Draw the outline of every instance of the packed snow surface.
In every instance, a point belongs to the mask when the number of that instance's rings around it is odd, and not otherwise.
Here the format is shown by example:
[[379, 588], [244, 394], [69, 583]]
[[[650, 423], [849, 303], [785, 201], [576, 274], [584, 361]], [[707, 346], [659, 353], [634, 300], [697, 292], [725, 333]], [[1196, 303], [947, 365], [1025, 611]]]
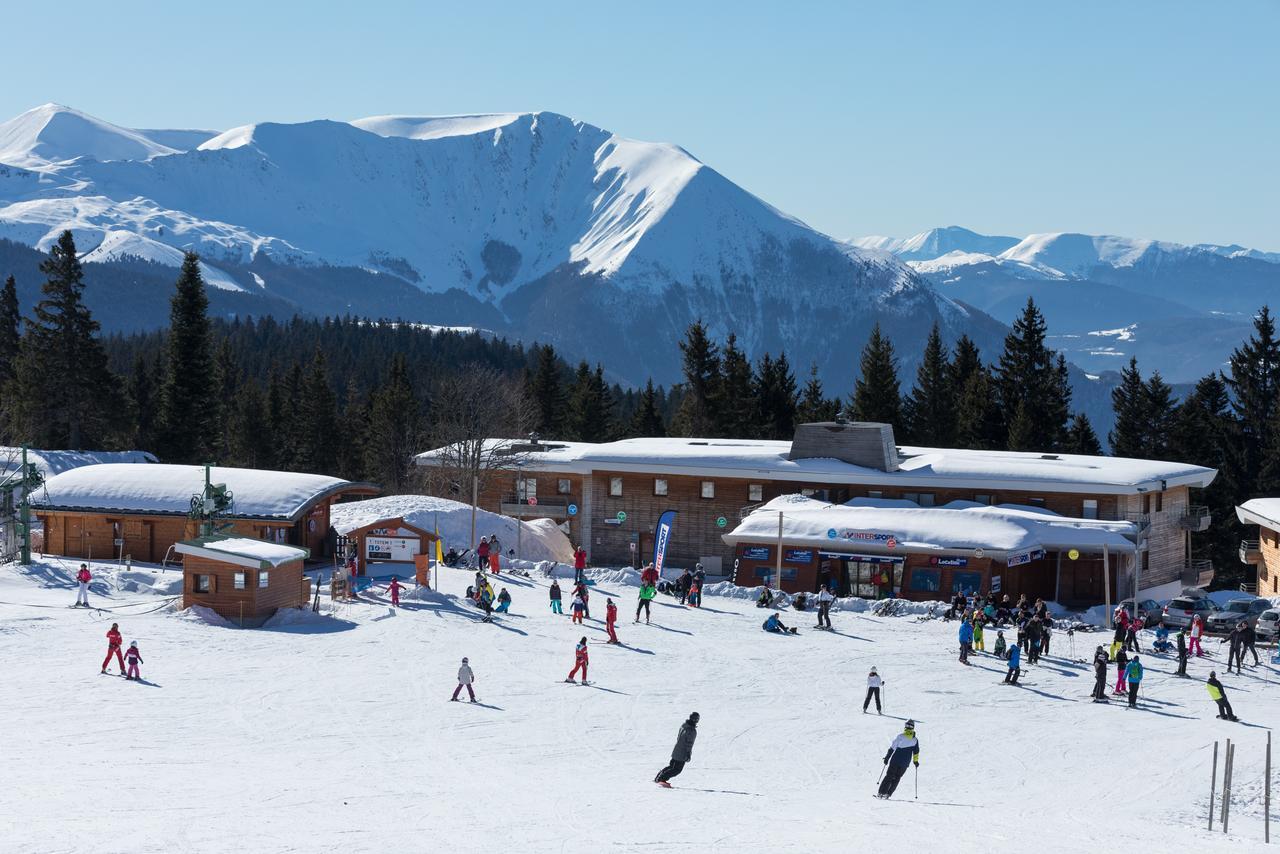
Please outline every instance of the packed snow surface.
[[[91, 604], [111, 611], [72, 609], [74, 563], [49, 560], [25, 570], [0, 566], [0, 652], [8, 667], [0, 711], [22, 734], [5, 742], [6, 784], [0, 788], [0, 848], [11, 851], [227, 852], [369, 852], [425, 850], [433, 840], [459, 852], [844, 852], [861, 850], [975, 852], [1031, 847], [1050, 854], [1111, 849], [1118, 836], [1213, 854], [1261, 849], [1264, 728], [1280, 723], [1280, 686], [1270, 665], [1223, 679], [1241, 724], [1216, 720], [1203, 680], [1224, 659], [1221, 646], [1207, 642], [1212, 658], [1191, 661], [1189, 680], [1175, 679], [1170, 659], [1142, 654], [1147, 673], [1137, 710], [1091, 703], [1088, 655], [1110, 635], [1056, 633], [1051, 656], [1024, 668], [1021, 687], [1004, 687], [1002, 662], [980, 653], [969, 668], [956, 662], [956, 624], [836, 610], [833, 633], [815, 632], [812, 612], [782, 612], [799, 636], [766, 635], [750, 590], [706, 596], [703, 610], [684, 609], [664, 595], [653, 603], [653, 625], [632, 624], [637, 589], [620, 580], [597, 581], [584, 627], [549, 612], [546, 580], [498, 576], [513, 598], [512, 613], [487, 626], [461, 597], [473, 574], [444, 569], [439, 592], [412, 594], [394, 611], [381, 589], [333, 610], [324, 590], [322, 612], [283, 611], [263, 629], [237, 629], [209, 612], [171, 612], [163, 594], [118, 591], [112, 566], [95, 563]], [[916, 721], [922, 761], [889, 802], [872, 798], [886, 749], [908, 716]], [[1204, 829], [1213, 744], [1237, 743], [1230, 836]], [[141, 684], [98, 673], [112, 621], [142, 652]], [[667, 792], [651, 781], [668, 759], [679, 727], [692, 710], [702, 715], [691, 761]], [[861, 714], [866, 673], [874, 665], [885, 680], [885, 715]], [[589, 638], [591, 687], [564, 684], [578, 638]], [[461, 657], [468, 656], [480, 704], [449, 703]], [[619, 601], [621, 648], [603, 645], [604, 598]]]
[[[124, 464], [155, 463], [156, 459], [151, 453], [144, 451], [83, 451], [28, 449], [27, 458], [29, 463], [34, 463], [38, 469], [46, 478], [81, 466], [109, 463]], [[0, 446], [0, 474], [10, 470], [16, 470], [20, 467], [22, 459], [22, 451], [20, 447]]]

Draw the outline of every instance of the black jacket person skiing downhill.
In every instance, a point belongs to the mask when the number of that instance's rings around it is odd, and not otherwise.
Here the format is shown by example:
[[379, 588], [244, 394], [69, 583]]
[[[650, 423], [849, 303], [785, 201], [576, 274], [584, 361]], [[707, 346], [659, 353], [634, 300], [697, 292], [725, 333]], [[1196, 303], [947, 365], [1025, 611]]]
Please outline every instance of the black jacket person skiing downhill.
[[904, 726], [904, 731], [895, 738], [885, 756], [883, 763], [887, 766], [876, 797], [887, 799], [892, 795], [909, 764], [919, 765], [919, 743], [916, 737], [914, 721], [909, 719]]
[[681, 772], [685, 764], [691, 760], [692, 748], [697, 735], [696, 727], [700, 719], [699, 713], [693, 711], [680, 728], [676, 743], [673, 749], [670, 763], [658, 773], [654, 782], [665, 788], [671, 788], [668, 780]]

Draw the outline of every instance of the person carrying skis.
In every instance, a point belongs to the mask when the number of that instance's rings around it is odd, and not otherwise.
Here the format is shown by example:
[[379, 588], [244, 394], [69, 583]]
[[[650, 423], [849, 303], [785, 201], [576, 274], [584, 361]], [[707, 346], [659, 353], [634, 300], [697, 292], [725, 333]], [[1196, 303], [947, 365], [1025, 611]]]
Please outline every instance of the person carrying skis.
[[1008, 662], [1008, 669], [1004, 682], [1010, 684], [1016, 684], [1020, 673], [1020, 667], [1021, 651], [1019, 646], [1016, 644], [1010, 648]]
[[498, 613], [507, 613], [511, 604], [512, 598], [507, 590], [504, 586], [500, 591], [497, 597], [497, 606], [495, 610]]
[[562, 592], [557, 580], [553, 580], [549, 590], [550, 600], [550, 606], [553, 614], [562, 614]]
[[780, 619], [778, 612], [773, 612], [761, 626], [764, 631], [775, 633], [796, 633], [796, 629], [785, 626]]
[[903, 732], [894, 738], [885, 756], [883, 762], [887, 767], [877, 793], [878, 798], [889, 799], [895, 791], [908, 766], [914, 764], [918, 769], [920, 749], [919, 742], [916, 736], [914, 720], [907, 720]]
[[575, 647], [575, 664], [565, 682], [571, 683], [575, 682], [574, 677], [580, 669], [582, 673], [582, 684], [587, 684], [587, 670], [589, 661], [588, 654], [588, 644], [587, 639], [584, 635]]
[[1139, 656], [1135, 654], [1128, 664], [1125, 672], [1125, 676], [1128, 683], [1128, 707], [1132, 708], [1136, 707], [1136, 702], [1141, 681], [1144, 675], [1143, 668], [1140, 662]]
[[867, 711], [870, 703], [874, 697], [878, 715], [882, 713], [880, 694], [884, 681], [877, 673], [877, 669], [873, 666], [870, 671], [867, 681], [867, 691], [862, 710], [865, 714]]
[[125, 653], [125, 659], [127, 663], [127, 669], [126, 680], [140, 681], [139, 664], [144, 663], [140, 656], [137, 641], [131, 641], [130, 647]]
[[581, 624], [584, 618], [585, 606], [581, 596], [575, 594], [571, 604], [571, 622]]
[[817, 595], [818, 603], [817, 628], [823, 628], [832, 629], [829, 613], [831, 605], [835, 598], [827, 586], [821, 586]]
[[77, 599], [75, 607], [90, 607], [88, 600], [89, 585], [92, 579], [92, 576], [86, 563], [82, 563], [76, 575], [76, 579], [78, 584], [78, 590]]
[[109, 645], [106, 657], [103, 662], [101, 672], [105, 674], [113, 655], [115, 656], [118, 662], [121, 675], [126, 675], [126, 669], [121, 649], [122, 645], [122, 636], [118, 628], [118, 623], [113, 623], [110, 629], [106, 634]]
[[973, 649], [977, 651], [985, 651], [983, 619], [981, 616], [976, 616], [973, 625]]
[[606, 629], [609, 637], [608, 644], [621, 644], [616, 634], [615, 627], [617, 616], [617, 609], [616, 605], [611, 598], [606, 598]]
[[1176, 636], [1178, 661], [1179, 663], [1176, 675], [1182, 677], [1188, 677], [1187, 671], [1188, 651], [1186, 640], [1186, 631], [1180, 629]]
[[993, 654], [1003, 660], [1007, 654], [1007, 643], [1002, 630], [997, 630], [997, 637], [993, 649]]
[[1192, 618], [1189, 636], [1190, 636], [1189, 646], [1192, 653], [1197, 657], [1203, 657], [1203, 652], [1201, 644], [1201, 640], [1203, 633], [1203, 621], [1199, 614], [1195, 614]]
[[403, 586], [399, 582], [397, 576], [392, 576], [391, 580], [387, 587], [390, 594], [393, 607], [399, 607], [400, 601], [399, 602], [400, 592]]
[[971, 649], [974, 636], [974, 631], [971, 623], [967, 619], [963, 619], [958, 634], [960, 649], [959, 661], [963, 664], [969, 665], [968, 658]]
[[1117, 651], [1117, 656], [1115, 661], [1117, 666], [1117, 681], [1113, 691], [1114, 694], [1123, 696], [1127, 692], [1126, 675], [1128, 660], [1125, 650], [1122, 648]]
[[587, 552], [580, 544], [574, 551], [574, 564], [575, 574], [574, 581], [575, 585], [583, 582], [585, 573]]
[[655, 783], [665, 788], [671, 788], [668, 781], [681, 773], [685, 764], [691, 761], [692, 750], [697, 734], [697, 726], [700, 720], [700, 715], [696, 712], [692, 712], [679, 730], [676, 743], [673, 749], [669, 764], [657, 773]]
[[643, 584], [639, 590], [637, 607], [636, 611], [635, 622], [639, 624], [640, 614], [644, 610], [646, 624], [650, 623], [650, 608], [651, 602], [656, 594], [656, 587], [650, 584]]
[[1217, 678], [1216, 671], [1211, 671], [1206, 686], [1209, 694], [1218, 706], [1218, 718], [1237, 722], [1238, 718], [1234, 714], [1231, 706], [1225, 695], [1225, 688]]
[[472, 686], [475, 680], [473, 672], [469, 666], [468, 657], [463, 657], [457, 676], [458, 682], [450, 701], [457, 701], [460, 693], [465, 687], [472, 703], [477, 702], [475, 694]]
[[1099, 644], [1096, 649], [1093, 661], [1095, 676], [1095, 685], [1091, 695], [1094, 702], [1109, 702], [1106, 693], [1109, 659], [1106, 649]]

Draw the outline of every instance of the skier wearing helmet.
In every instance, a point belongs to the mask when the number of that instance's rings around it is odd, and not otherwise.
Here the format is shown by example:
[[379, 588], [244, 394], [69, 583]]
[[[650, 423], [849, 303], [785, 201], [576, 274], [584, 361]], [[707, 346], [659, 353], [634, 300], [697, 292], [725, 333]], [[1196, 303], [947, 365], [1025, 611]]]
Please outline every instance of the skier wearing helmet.
[[883, 760], [887, 767], [876, 797], [887, 799], [892, 796], [908, 766], [912, 764], [918, 767], [920, 749], [913, 720], [907, 720], [903, 732], [895, 737]]
[[468, 658], [463, 657], [458, 673], [458, 684], [451, 698], [451, 701], [457, 701], [460, 693], [465, 685], [471, 703], [477, 702], [472, 685], [475, 679], [472, 669], [469, 666]]
[[665, 788], [671, 788], [668, 780], [680, 774], [685, 764], [691, 760], [692, 750], [697, 734], [697, 728], [700, 718], [699, 712], [692, 712], [680, 728], [669, 764], [660, 771], [655, 778], [655, 783]]

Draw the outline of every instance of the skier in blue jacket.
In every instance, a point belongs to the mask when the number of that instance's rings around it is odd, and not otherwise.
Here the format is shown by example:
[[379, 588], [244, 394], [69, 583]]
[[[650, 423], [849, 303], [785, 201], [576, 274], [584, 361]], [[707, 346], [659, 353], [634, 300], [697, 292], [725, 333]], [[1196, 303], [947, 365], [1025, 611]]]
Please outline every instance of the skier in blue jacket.
[[1128, 664], [1125, 673], [1128, 686], [1128, 706], [1131, 708], [1136, 707], [1136, 702], [1140, 683], [1144, 675], [1143, 668], [1139, 660], [1139, 656], [1135, 655]]
[[876, 797], [887, 799], [892, 795], [910, 763], [918, 767], [920, 749], [913, 720], [907, 720], [903, 732], [895, 737], [884, 758], [884, 763], [887, 767]]
[[968, 657], [971, 651], [974, 637], [974, 632], [972, 624], [967, 618], [962, 621], [959, 631], [960, 657], [959, 659], [961, 663], [968, 665]]
[[1010, 648], [1008, 663], [1008, 671], [1006, 676], [1004, 682], [1010, 684], [1016, 684], [1020, 673], [1020, 665], [1021, 651], [1019, 646], [1016, 644]]

